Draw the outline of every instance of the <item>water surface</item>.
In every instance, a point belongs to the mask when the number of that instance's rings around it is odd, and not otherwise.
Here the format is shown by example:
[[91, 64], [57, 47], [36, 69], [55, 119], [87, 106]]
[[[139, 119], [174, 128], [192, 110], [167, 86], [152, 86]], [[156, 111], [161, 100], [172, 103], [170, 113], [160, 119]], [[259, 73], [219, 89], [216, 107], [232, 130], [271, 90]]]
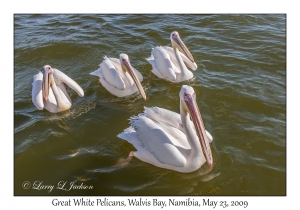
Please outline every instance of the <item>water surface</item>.
[[[286, 15], [231, 15], [227, 14], [211, 15], [94, 15], [90, 14], [82, 15], [65, 14], [61, 15], [14, 15], [14, 195], [286, 195]], [[206, 128], [212, 135], [214, 139], [212, 147], [215, 164], [212, 170], [208, 170], [207, 164], [193, 173], [185, 174], [154, 167], [135, 158], [127, 165], [116, 167], [118, 160], [127, 157], [133, 146], [117, 137], [129, 124], [128, 118], [143, 111], [143, 107], [156, 106], [179, 112], [179, 90], [184, 83], [193, 86]], [[69, 89], [70, 96], [73, 102], [71, 109], [62, 113], [52, 114], [45, 110], [41, 111], [36, 109], [31, 100], [32, 78], [45, 64], [60, 69], [76, 81], [84, 89], [85, 95], [82, 99], [73, 90]], [[156, 46], [170, 46], [170, 32], [177, 30], [192, 54], [198, 66], [192, 80], [174, 84], [157, 78], [150, 71], [152, 66], [144, 59], [150, 56], [151, 49]], [[132, 65], [141, 72], [144, 77], [143, 85], [149, 99], [146, 103], [138, 93], [123, 99], [113, 96], [101, 86], [97, 78], [88, 74], [98, 68], [104, 56], [118, 57], [120, 53], [128, 53]], [[58, 185], [61, 181], [83, 183], [94, 188], [87, 190], [73, 190], [67, 191], [55, 189], [50, 192], [46, 190], [24, 189], [22, 186], [25, 181], [33, 182], [40, 181], [44, 185]]]

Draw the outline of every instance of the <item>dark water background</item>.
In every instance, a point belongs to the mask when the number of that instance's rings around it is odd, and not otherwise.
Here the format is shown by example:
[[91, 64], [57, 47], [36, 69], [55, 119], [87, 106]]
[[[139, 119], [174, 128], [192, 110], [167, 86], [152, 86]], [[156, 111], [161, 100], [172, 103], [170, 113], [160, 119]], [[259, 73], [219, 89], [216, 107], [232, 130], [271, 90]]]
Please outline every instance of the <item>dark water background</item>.
[[[14, 195], [286, 195], [286, 16], [273, 14], [263, 15], [160, 15], [77, 15], [68, 14], [64, 15], [14, 15]], [[183, 83], [193, 86], [206, 128], [214, 138], [212, 148], [215, 161], [214, 168], [209, 172], [205, 166], [194, 173], [185, 174], [154, 167], [135, 158], [127, 165], [119, 167], [114, 166], [119, 159], [127, 157], [133, 146], [117, 137], [128, 125], [128, 118], [143, 111], [143, 107], [157, 106], [179, 112], [178, 94]], [[32, 78], [45, 64], [60, 69], [76, 81], [84, 89], [85, 95], [82, 99], [73, 90], [69, 90], [73, 103], [71, 109], [62, 113], [52, 114], [45, 110], [41, 111], [37, 110], [31, 100]], [[157, 78], [150, 73], [151, 65], [144, 59], [150, 56], [152, 47], [170, 45], [170, 32], [177, 30], [192, 54], [198, 66], [193, 79], [179, 84], [174, 84]], [[145, 103], [139, 94], [117, 99], [103, 88], [96, 77], [89, 75], [102, 61], [103, 56], [118, 57], [121, 52], [129, 55], [132, 65], [141, 72], [144, 77], [143, 85], [149, 100]], [[62, 181], [68, 184], [72, 182], [94, 187], [89, 190], [74, 190], [66, 191], [55, 189], [50, 192], [46, 190], [22, 189], [23, 181], [29, 181], [32, 185], [36, 180], [45, 185], [56, 185]]]

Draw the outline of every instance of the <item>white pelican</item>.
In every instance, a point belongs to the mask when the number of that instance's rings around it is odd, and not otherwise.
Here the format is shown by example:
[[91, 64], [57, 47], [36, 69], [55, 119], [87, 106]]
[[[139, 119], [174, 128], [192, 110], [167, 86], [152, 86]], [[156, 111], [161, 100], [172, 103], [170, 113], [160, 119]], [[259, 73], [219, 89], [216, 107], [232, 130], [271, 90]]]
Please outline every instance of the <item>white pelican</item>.
[[72, 106], [71, 100], [65, 88], [64, 83], [77, 92], [79, 96], [83, 97], [84, 93], [81, 87], [73, 80], [65, 74], [59, 70], [52, 67], [46, 64], [43, 68], [42, 73], [40, 72], [33, 76], [32, 91], [32, 101], [37, 108], [37, 109], [41, 110], [44, 108], [53, 113], [61, 112], [62, 111], [67, 110]]
[[152, 71], [157, 77], [176, 83], [191, 79], [193, 77], [193, 73], [187, 69], [186, 65], [191, 69], [195, 71], [197, 69], [197, 65], [194, 61], [193, 57], [186, 46], [181, 40], [178, 32], [175, 31], [170, 34], [171, 43], [173, 48], [166, 46], [162, 46], [153, 48], [152, 52], [150, 57], [146, 59], [152, 66]]
[[98, 76], [101, 84], [112, 94], [118, 97], [122, 97], [127, 96], [139, 91], [145, 101], [147, 100], [146, 95], [142, 86], [140, 82], [144, 79], [143, 78], [140, 72], [131, 66], [129, 58], [127, 54], [121, 54], [119, 59], [114, 58], [110, 58], [104, 57], [104, 61], [99, 65], [101, 67], [95, 71], [90, 73], [91, 75]]
[[207, 161], [211, 168], [213, 163], [212, 155], [209, 143], [213, 140], [211, 135], [205, 129], [196, 101], [196, 96], [192, 87], [185, 85], [183, 85], [179, 94], [180, 98], [180, 115], [174, 112], [161, 108], [156, 107], [148, 108], [145, 107], [144, 113], [138, 115], [130, 118], [130, 124], [132, 125], [117, 136], [127, 141], [133, 145], [137, 151], [131, 151], [129, 155], [129, 159], [134, 156], [143, 161], [159, 167], [182, 172], [192, 172], [198, 169]]

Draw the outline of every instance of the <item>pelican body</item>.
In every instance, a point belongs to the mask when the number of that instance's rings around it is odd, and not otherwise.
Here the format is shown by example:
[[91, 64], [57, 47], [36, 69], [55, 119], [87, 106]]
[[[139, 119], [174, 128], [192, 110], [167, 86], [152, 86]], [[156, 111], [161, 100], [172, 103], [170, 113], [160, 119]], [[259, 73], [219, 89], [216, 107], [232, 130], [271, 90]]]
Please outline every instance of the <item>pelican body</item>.
[[191, 79], [193, 77], [193, 73], [186, 68], [188, 67], [194, 71], [197, 69], [197, 65], [194, 61], [194, 59], [192, 55], [181, 39], [178, 32], [173, 31], [170, 36], [172, 47], [165, 46], [161, 46], [153, 48], [150, 57], [146, 59], [152, 66], [153, 69], [151, 71], [159, 78], [167, 80], [171, 82], [176, 83]]
[[59, 70], [52, 67], [48, 65], [45, 65], [42, 70], [43, 71], [33, 76], [32, 91], [32, 101], [37, 109], [41, 110], [45, 109], [52, 113], [55, 113], [67, 110], [72, 106], [72, 101], [68, 94], [64, 85], [65, 84], [77, 92], [80, 97], [84, 97], [84, 92], [80, 86], [73, 80], [65, 74]]
[[90, 73], [91, 75], [98, 76], [100, 82], [103, 86], [107, 90], [112, 94], [118, 97], [122, 97], [127, 96], [139, 91], [145, 101], [147, 100], [145, 92], [141, 84], [143, 78], [140, 72], [131, 66], [130, 61], [128, 55], [124, 54], [120, 54], [120, 59], [112, 58], [107, 58], [105, 55], [103, 62], [99, 66], [101, 67], [95, 71]]
[[130, 118], [130, 122], [131, 126], [123, 131], [118, 137], [129, 142], [135, 147], [137, 151], [130, 152], [129, 156], [134, 156], [139, 159], [155, 166], [185, 173], [192, 172], [198, 169], [207, 161], [210, 167], [212, 167], [213, 161], [210, 145], [213, 139], [211, 135], [205, 129], [198, 106], [197, 106], [195, 93], [192, 87], [185, 85], [183, 85], [180, 92], [180, 114], [161, 108], [156, 107], [148, 108], [145, 107], [145, 111], [141, 114]]

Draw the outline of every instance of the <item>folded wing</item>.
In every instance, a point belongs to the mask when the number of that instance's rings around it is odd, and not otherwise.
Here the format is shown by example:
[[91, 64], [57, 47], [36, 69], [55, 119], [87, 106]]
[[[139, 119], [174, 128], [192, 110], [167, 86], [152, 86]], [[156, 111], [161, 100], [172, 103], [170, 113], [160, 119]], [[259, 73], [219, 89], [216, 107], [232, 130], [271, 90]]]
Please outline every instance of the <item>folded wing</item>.
[[[121, 74], [117, 71], [119, 71], [111, 61], [111, 60], [106, 58], [100, 65], [101, 70], [105, 80], [106, 80], [107, 84], [108, 83], [112, 86], [120, 90], [124, 90], [125, 88], [125, 84], [122, 78], [119, 74]], [[119, 65], [120, 67], [120, 64]]]
[[43, 75], [40, 71], [39, 73], [33, 76], [32, 91], [32, 101], [36, 107], [37, 109], [42, 110], [44, 107], [42, 91], [42, 85]]
[[[184, 54], [179, 51], [179, 54], [186, 65], [187, 67], [195, 71], [197, 69], [197, 65], [196, 63], [189, 60]], [[179, 66], [178, 60], [177, 60], [175, 55], [174, 50], [173, 48], [166, 46], [161, 47], [168, 53], [172, 62], [177, 66]]]
[[160, 162], [164, 164], [168, 164], [173, 166], [182, 167], [186, 164], [186, 160], [184, 156], [180, 152], [173, 144], [170, 138], [174, 138], [166, 132], [157, 124], [150, 119], [143, 115], [138, 115], [140, 116], [131, 118], [131, 123], [132, 127], [136, 130], [138, 136], [141, 141], [145, 146], [150, 153]]

